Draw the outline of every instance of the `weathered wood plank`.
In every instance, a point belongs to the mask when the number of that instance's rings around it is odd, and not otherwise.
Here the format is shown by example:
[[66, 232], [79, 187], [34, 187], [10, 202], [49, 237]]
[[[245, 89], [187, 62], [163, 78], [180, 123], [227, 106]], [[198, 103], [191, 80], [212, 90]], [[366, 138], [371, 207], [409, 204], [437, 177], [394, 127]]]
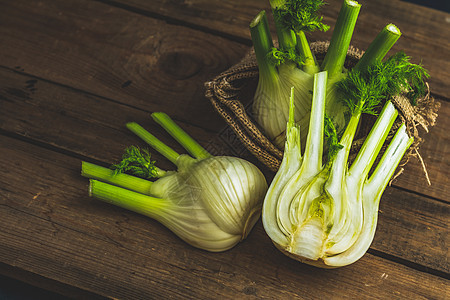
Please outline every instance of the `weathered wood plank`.
[[[352, 41], [353, 45], [362, 49], [366, 49], [370, 42], [382, 27], [391, 22], [397, 25], [404, 34], [395, 47], [394, 51], [405, 50], [407, 54], [411, 56], [415, 63], [422, 62], [431, 74], [430, 84], [433, 91], [449, 99], [450, 95], [448, 88], [450, 84], [450, 63], [447, 58], [450, 57], [450, 31], [445, 28], [448, 23], [449, 14], [403, 1], [393, 0], [378, 0], [374, 1], [359, 1], [362, 5], [360, 14]], [[118, 0], [113, 2], [127, 6], [140, 9], [144, 12], [149, 12], [223, 32], [241, 38], [250, 39], [248, 26], [253, 17], [261, 10], [271, 11], [267, 1], [255, 0], [241, 1], [237, 0], [223, 1], [206, 1], [202, 0], [182, 1], [172, 1]], [[322, 10], [324, 17], [324, 22], [332, 26], [327, 33], [314, 33], [309, 36], [311, 40], [324, 40], [330, 38], [342, 0], [329, 0]]]
[[[367, 298], [423, 298], [444, 299], [447, 291], [447, 280], [368, 254], [351, 266], [335, 270], [321, 270], [295, 262], [281, 254], [270, 242], [259, 223], [247, 240], [230, 251], [214, 254], [192, 248], [184, 243], [159, 224], [149, 219], [87, 198], [86, 180], [79, 176], [79, 160], [10, 138], [0, 136], [2, 173], [0, 177], [0, 193], [1, 227], [0, 262], [89, 291], [116, 298], [158, 298], [162, 297], [209, 298], [271, 298], [316, 297], [321, 298], [360, 297], [362, 292]], [[429, 226], [441, 225], [436, 223]]]
[[429, 133], [421, 135], [424, 140], [420, 147], [419, 152], [422, 157], [430, 179], [431, 185], [428, 185], [426, 178], [420, 159], [417, 155], [411, 157], [402, 174], [397, 180], [393, 182], [393, 186], [400, 186], [406, 189], [440, 199], [450, 203], [450, 180], [450, 136], [448, 128], [450, 128], [450, 102], [441, 101], [441, 107], [439, 111], [439, 115], [436, 126], [432, 127]]
[[[158, 125], [152, 119], [150, 113], [139, 109], [60, 86], [11, 71], [0, 69], [0, 129], [60, 149], [71, 153], [111, 164], [119, 160], [125, 148], [131, 145], [138, 145], [148, 147], [125, 127], [126, 122], [136, 122], [140, 124], [179, 153], [187, 152]], [[243, 145], [232, 143], [237, 147], [233, 150], [229, 143], [215, 133], [177, 120], [180, 126], [213, 154], [234, 154], [233, 151], [240, 151], [239, 154], [250, 155], [243, 151]], [[161, 168], [168, 169], [174, 169], [173, 165], [161, 155], [155, 152], [153, 157]], [[167, 106], [165, 112], [173, 117], [173, 107]]]
[[[148, 112], [112, 101], [110, 101], [31, 77], [0, 69], [0, 101], [0, 129], [33, 139], [42, 143], [46, 143], [77, 154], [112, 163], [118, 160], [125, 147], [140, 142], [124, 126], [126, 122], [135, 121], [141, 124], [181, 152], [183, 151], [151, 119]], [[412, 157], [403, 174], [394, 181], [393, 185], [446, 201], [448, 201], [448, 182], [450, 175], [449, 135], [447, 129], [450, 125], [450, 103], [442, 102], [438, 123], [425, 138], [425, 142], [421, 147], [420, 151], [425, 161], [432, 184], [428, 186], [419, 159]], [[182, 122], [181, 126], [214, 154], [239, 155], [257, 164], [257, 160], [248, 153], [239, 141], [228, 135], [232, 131], [224, 125], [219, 132], [210, 131]], [[171, 164], [159, 155], [155, 155], [155, 159], [165, 168], [172, 168]], [[166, 105], [165, 112], [176, 117], [176, 107]], [[198, 99], [192, 102], [193, 107], [208, 105]], [[191, 117], [185, 117], [190, 122], [195, 122]]]
[[19, 1], [4, 1], [0, 15], [0, 55], [2, 59], [0, 65], [18, 69], [30, 74], [113, 99], [149, 111], [157, 111], [171, 106], [173, 116], [216, 131], [221, 129], [223, 123], [204, 96], [203, 83], [210, 79], [241, 59], [249, 47], [210, 34], [180, 26], [170, 25], [163, 21], [147, 17], [93, 1], [73, 1], [60, 0], [39, 2]]
[[[5, 287], [8, 289], [8, 284], [11, 280], [14, 284], [11, 287], [13, 292], [9, 293], [6, 291], [8, 297], [18, 299], [25, 299], [25, 297], [37, 299], [62, 299], [64, 296], [70, 299], [81, 299], [104, 300], [105, 298], [95, 293], [86, 291], [70, 285], [62, 283], [62, 282], [41, 276], [38, 274], [14, 267], [8, 264], [0, 263], [0, 274], [8, 280], [2, 283], [2, 288]], [[17, 286], [14, 282], [15, 279], [24, 285]], [[32, 287], [31, 292], [27, 284]], [[2, 289], [3, 296], [5, 297], [4, 291]], [[39, 289], [35, 291], [34, 286]]]
[[385, 253], [399, 253], [400, 255], [394, 254], [398, 257], [403, 258], [407, 257], [409, 261], [422, 265], [432, 265], [435, 270], [448, 273], [450, 272], [450, 268], [448, 260], [448, 248], [449, 242], [448, 229], [450, 214], [450, 206], [446, 203], [435, 201], [393, 188], [388, 187], [382, 197], [379, 210], [379, 220], [376, 234], [371, 248], [377, 251], [381, 251]]

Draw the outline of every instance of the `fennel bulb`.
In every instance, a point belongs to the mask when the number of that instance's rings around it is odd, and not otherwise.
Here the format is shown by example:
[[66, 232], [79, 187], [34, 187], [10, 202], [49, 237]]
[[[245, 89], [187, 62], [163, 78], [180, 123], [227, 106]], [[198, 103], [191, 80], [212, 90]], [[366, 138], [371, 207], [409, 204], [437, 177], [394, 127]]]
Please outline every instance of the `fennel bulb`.
[[[311, 104], [311, 94], [313, 78], [312, 74], [318, 70], [315, 60], [308, 45], [303, 30], [328, 30], [327, 26], [321, 23], [322, 18], [317, 17], [317, 12], [323, 2], [316, 0], [310, 2], [275, 0], [271, 0], [270, 4], [274, 13], [279, 45], [278, 49], [274, 47], [265, 11], [261, 11], [250, 23], [250, 29], [259, 71], [259, 78], [253, 101], [253, 114], [256, 121], [262, 128], [267, 136], [280, 148], [284, 145], [285, 135], [285, 125], [288, 118], [290, 88], [294, 86], [298, 92], [296, 94], [295, 119], [307, 127], [309, 122], [308, 118]], [[306, 12], [301, 16], [297, 14], [295, 25], [297, 33], [290, 26], [285, 24], [286, 19], [293, 20], [292, 16], [287, 15], [286, 12], [293, 12], [294, 10]], [[289, 10], [283, 9], [287, 3], [294, 6]], [[302, 138], [306, 140], [306, 135]]]
[[[285, 126], [288, 118], [290, 88], [294, 87], [295, 92], [294, 99], [295, 110], [293, 119], [301, 126], [300, 136], [303, 148], [306, 142], [312, 97], [313, 77], [317, 72], [324, 71], [328, 73], [326, 100], [326, 113], [334, 123], [337, 131], [341, 134], [345, 128], [347, 120], [348, 108], [340, 102], [336, 90], [336, 84], [346, 77], [348, 71], [343, 67], [361, 6], [358, 2], [351, 0], [344, 0], [335, 25], [328, 50], [323, 61], [319, 65], [310, 48], [305, 33], [317, 30], [325, 31], [330, 27], [322, 23], [322, 17], [318, 17], [318, 11], [324, 4], [322, 0], [270, 0], [279, 44], [278, 48], [274, 48], [265, 12], [261, 11], [251, 22], [250, 29], [259, 71], [259, 79], [253, 102], [253, 117], [270, 140], [280, 148], [284, 148], [285, 136]], [[392, 23], [383, 28], [370, 45], [355, 68], [360, 71], [365, 71], [370, 65], [381, 61], [401, 35], [400, 30]]]
[[[404, 154], [413, 141], [406, 132], [404, 124], [400, 126], [373, 172], [369, 174], [380, 150], [398, 114], [391, 102], [387, 101], [353, 163], [348, 168], [348, 158], [353, 139], [362, 113], [375, 114], [374, 109], [383, 100], [400, 93], [422, 93], [423, 78], [426, 73], [422, 67], [411, 64], [403, 53], [398, 53], [383, 63], [378, 63], [365, 73], [353, 71], [342, 81], [338, 85], [342, 99], [352, 114], [338, 145], [335, 127], [325, 114], [327, 83], [327, 71], [314, 74], [314, 87], [310, 123], [305, 151], [302, 156], [300, 137], [300, 128], [294, 119], [294, 96], [290, 97], [289, 120], [287, 124], [287, 137], [283, 159], [280, 167], [269, 188], [263, 204], [262, 217], [264, 228], [276, 247], [289, 256], [306, 263], [325, 268], [339, 267], [353, 263], [363, 256], [368, 249], [374, 237], [377, 221], [379, 203], [383, 192]], [[329, 142], [326, 164], [321, 161], [324, 151], [324, 134]]]
[[[222, 156], [214, 157], [198, 144], [171, 120], [165, 113], [153, 113], [153, 118], [167, 130], [194, 157], [184, 154], [179, 154], [160, 141], [136, 123], [128, 123], [127, 127], [176, 165], [178, 171], [164, 171], [155, 167], [148, 153], [142, 153], [134, 147], [128, 149], [122, 162], [116, 165], [115, 171], [85, 162], [82, 165], [82, 175], [91, 179], [90, 195], [104, 201], [148, 216], [160, 222], [185, 241], [195, 247], [214, 252], [223, 251], [231, 248], [246, 237], [260, 216], [262, 203], [267, 187], [265, 178], [258, 168], [249, 162], [239, 158]], [[156, 181], [151, 181], [123, 173], [124, 170], [148, 177], [158, 177]]]

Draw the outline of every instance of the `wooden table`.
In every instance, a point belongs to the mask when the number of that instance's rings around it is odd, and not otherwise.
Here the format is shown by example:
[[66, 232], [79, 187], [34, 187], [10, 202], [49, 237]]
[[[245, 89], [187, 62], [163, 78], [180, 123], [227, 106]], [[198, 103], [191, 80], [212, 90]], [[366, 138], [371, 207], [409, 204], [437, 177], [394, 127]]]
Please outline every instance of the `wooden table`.
[[[3, 1], [0, 7], [0, 235], [0, 273], [71, 297], [82, 298], [236, 298], [269, 298], [273, 299], [314, 298], [449, 299], [448, 231], [449, 211], [450, 45], [449, 14], [395, 0], [364, 1], [352, 44], [364, 50], [382, 26], [390, 22], [399, 26], [403, 34], [393, 51], [404, 49], [416, 63], [421, 61], [431, 74], [430, 84], [433, 94], [441, 103], [437, 125], [430, 130], [420, 150], [433, 185], [427, 185], [419, 160], [413, 157], [403, 173], [382, 196], [377, 233], [369, 252], [355, 264], [335, 270], [322, 270], [293, 261], [276, 250], [258, 222], [248, 239], [225, 253], [208, 253], [187, 245], [156, 221], [89, 198], [86, 179], [80, 176], [80, 160], [107, 165], [117, 161], [127, 145], [144, 145], [123, 126], [128, 121], [137, 121], [178, 151], [182, 149], [150, 119], [149, 112], [165, 111], [203, 145], [215, 145], [230, 155], [239, 145], [204, 95], [203, 83], [239, 61], [251, 47], [248, 25], [253, 16], [261, 9], [268, 9], [267, 1], [250, 0], [208, 1], [76, 0]], [[341, 1], [329, 0], [323, 11], [325, 22], [333, 26]], [[329, 39], [331, 31], [310, 35], [310, 41]], [[160, 156], [153, 155], [162, 168], [173, 169], [172, 165]], [[249, 153], [241, 151], [243, 157], [258, 163]], [[258, 164], [269, 178], [273, 174]]]

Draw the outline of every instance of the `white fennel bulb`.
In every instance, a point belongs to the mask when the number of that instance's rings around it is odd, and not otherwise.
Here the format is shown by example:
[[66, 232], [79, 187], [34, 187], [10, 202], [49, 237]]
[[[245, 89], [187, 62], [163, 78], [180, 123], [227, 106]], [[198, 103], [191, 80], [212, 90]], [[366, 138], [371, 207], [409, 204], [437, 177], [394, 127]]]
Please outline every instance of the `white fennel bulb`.
[[[85, 162], [82, 165], [82, 175], [91, 179], [90, 192], [91, 196], [112, 204], [146, 215], [160, 222], [185, 241], [195, 247], [214, 252], [223, 251], [231, 248], [246, 237], [260, 216], [262, 203], [267, 187], [265, 178], [258, 168], [249, 162], [240, 158], [223, 156], [212, 156], [176, 125], [167, 115], [155, 112], [152, 116], [190, 152], [193, 157], [185, 154], [180, 155], [157, 139], [136, 123], [130, 123], [126, 126], [174, 163], [177, 167], [177, 171], [164, 171], [155, 167], [148, 153], [139, 151], [136, 147], [129, 148], [120, 164], [116, 165], [115, 171]], [[158, 177], [153, 181], [118, 172], [130, 172], [147, 177]]]

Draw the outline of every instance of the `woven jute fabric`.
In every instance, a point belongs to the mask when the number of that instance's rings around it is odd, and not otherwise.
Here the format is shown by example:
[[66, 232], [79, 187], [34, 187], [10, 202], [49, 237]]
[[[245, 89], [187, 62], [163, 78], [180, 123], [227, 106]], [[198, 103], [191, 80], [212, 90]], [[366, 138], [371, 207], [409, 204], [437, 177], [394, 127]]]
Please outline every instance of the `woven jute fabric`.
[[[253, 95], [244, 92], [245, 88], [252, 83], [255, 87], [258, 80], [258, 68], [256, 59], [253, 51], [250, 52], [238, 63], [216, 77], [212, 80], [205, 83], [207, 97], [217, 111], [225, 120], [249, 151], [272, 171], [278, 170], [283, 156], [283, 150], [276, 147], [254, 120], [251, 115], [251, 102]], [[399, 111], [399, 115], [381, 151], [380, 157], [385, 150], [396, 130], [401, 124], [405, 122], [408, 134], [414, 138], [414, 142], [405, 155], [401, 164], [405, 165], [411, 155], [420, 155], [418, 150], [423, 138], [419, 135], [428, 132], [429, 126], [434, 126], [437, 116], [437, 112], [440, 105], [428, 92], [426, 96], [417, 100], [417, 105], [412, 106], [409, 99], [402, 95], [390, 99]], [[358, 132], [353, 143], [349, 159], [350, 164], [358, 152], [375, 121], [376, 117], [368, 115], [363, 115]], [[322, 61], [328, 49], [329, 42], [313, 42], [310, 46], [318, 62]], [[350, 69], [356, 64], [364, 52], [350, 46], [344, 67]], [[243, 103], [248, 103], [249, 111]], [[419, 126], [425, 130], [419, 131]]]

